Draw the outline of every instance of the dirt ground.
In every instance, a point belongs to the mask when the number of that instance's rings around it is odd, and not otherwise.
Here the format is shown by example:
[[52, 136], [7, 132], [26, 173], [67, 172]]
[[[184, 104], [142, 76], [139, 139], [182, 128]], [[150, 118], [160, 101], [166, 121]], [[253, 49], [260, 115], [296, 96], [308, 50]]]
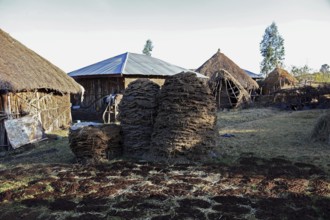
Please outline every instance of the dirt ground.
[[75, 159], [69, 148], [65, 132], [59, 133], [56, 138], [7, 154], [0, 156], [0, 219], [159, 219], [327, 219], [330, 215], [330, 181], [329, 174], [330, 162], [329, 158], [330, 145], [309, 142], [309, 135], [316, 118], [326, 110], [314, 110], [295, 112], [287, 112], [270, 109], [249, 109], [240, 111], [218, 112], [219, 132], [217, 159], [209, 163], [196, 165], [170, 165], [142, 162], [137, 162], [121, 159], [102, 164], [85, 166], [75, 163]]

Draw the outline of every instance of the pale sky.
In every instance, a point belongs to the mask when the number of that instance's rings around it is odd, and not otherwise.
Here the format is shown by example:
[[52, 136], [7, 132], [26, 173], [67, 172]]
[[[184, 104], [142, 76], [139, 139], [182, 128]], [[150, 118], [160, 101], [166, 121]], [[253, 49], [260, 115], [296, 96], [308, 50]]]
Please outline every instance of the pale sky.
[[273, 21], [277, 24], [279, 32], [285, 40], [284, 44], [286, 52], [284, 63], [289, 71], [291, 65], [302, 66], [306, 64], [315, 70], [319, 70], [322, 64], [330, 64], [330, 0], [158, 0], [0, 0], [0, 28], [63, 70], [68, 72], [114, 56], [126, 52], [141, 53], [146, 40], [151, 39], [154, 45], [152, 56], [185, 68], [197, 68], [213, 55], [218, 48], [242, 68], [258, 73], [260, 72], [260, 63], [262, 59], [259, 49], [259, 45], [265, 30]]

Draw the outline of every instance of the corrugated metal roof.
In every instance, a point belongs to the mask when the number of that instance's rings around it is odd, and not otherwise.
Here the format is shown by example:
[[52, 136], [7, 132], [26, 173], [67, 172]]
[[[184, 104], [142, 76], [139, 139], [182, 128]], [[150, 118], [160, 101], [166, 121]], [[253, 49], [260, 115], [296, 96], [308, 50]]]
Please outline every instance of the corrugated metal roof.
[[125, 53], [102, 61], [96, 63], [82, 68], [71, 72], [70, 71], [69, 76], [73, 77], [78, 76], [102, 75], [115, 74], [121, 74], [127, 57], [129, 53]]
[[251, 78], [258, 79], [263, 79], [264, 78], [261, 74], [257, 74], [247, 70], [243, 69]]
[[[189, 70], [175, 65], [174, 65], [153, 57], [145, 55], [128, 52], [96, 63], [82, 68], [69, 73], [69, 76], [74, 77], [82, 76], [103, 75], [114, 75], [118, 74], [129, 75], [135, 75], [158, 76], [169, 76], [174, 75], [181, 72], [193, 72]], [[198, 77], [206, 78], [203, 74], [196, 73]]]

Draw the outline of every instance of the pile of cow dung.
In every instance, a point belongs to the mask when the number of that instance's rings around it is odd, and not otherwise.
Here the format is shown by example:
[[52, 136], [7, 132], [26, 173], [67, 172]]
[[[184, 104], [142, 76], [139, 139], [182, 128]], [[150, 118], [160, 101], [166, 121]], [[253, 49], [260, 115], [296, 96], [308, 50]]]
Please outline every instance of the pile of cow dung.
[[119, 118], [122, 127], [124, 155], [129, 157], [140, 158], [149, 151], [150, 142], [153, 126], [154, 121], [156, 114], [157, 103], [156, 98], [159, 92], [160, 87], [155, 83], [147, 79], [139, 79], [130, 83], [126, 89], [123, 97], [119, 105]]
[[169, 162], [180, 162], [199, 161], [208, 158], [215, 144], [216, 107], [214, 98], [210, 90], [203, 80], [199, 78], [193, 73], [180, 73], [166, 79], [165, 83], [162, 88], [158, 98], [159, 102], [158, 110], [151, 141], [152, 156], [158, 160], [165, 160]]
[[120, 126], [115, 124], [109, 124], [111, 125], [91, 126], [86, 126], [75, 129], [70, 129], [69, 137], [69, 141], [70, 147], [72, 151], [75, 155], [78, 161], [82, 163], [97, 163], [104, 160], [108, 159], [112, 159], [116, 157], [121, 156], [122, 152], [120, 130]]

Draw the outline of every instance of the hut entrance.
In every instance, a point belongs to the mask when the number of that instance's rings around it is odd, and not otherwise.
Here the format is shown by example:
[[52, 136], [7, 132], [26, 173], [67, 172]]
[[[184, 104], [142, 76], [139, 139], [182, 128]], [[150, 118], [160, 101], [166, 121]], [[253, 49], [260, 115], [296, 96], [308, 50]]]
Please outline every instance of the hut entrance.
[[209, 86], [210, 86], [212, 92], [216, 99], [218, 109], [225, 108], [235, 108], [239, 107], [246, 102], [249, 102], [251, 99], [250, 95], [237, 80], [233, 77], [226, 71], [222, 69], [217, 72], [211, 75], [209, 82]]

